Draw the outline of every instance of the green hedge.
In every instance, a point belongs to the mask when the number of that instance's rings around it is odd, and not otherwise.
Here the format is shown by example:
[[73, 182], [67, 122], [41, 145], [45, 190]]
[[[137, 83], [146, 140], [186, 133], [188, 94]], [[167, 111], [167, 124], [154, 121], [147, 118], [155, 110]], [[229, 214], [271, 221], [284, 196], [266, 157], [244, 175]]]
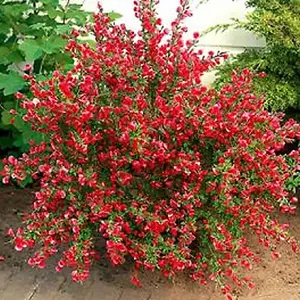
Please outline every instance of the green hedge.
[[230, 24], [217, 25], [209, 29], [207, 32], [214, 31], [224, 31], [229, 28], [242, 29], [252, 32], [258, 37], [263, 37], [266, 41], [266, 46], [262, 49], [248, 49], [232, 58], [226, 63], [219, 67], [215, 84], [218, 88], [223, 83], [229, 81], [233, 70], [240, 68], [248, 67], [253, 71], [266, 73], [268, 77], [262, 78], [257, 78], [254, 83], [257, 93], [265, 93], [266, 105], [268, 109], [276, 111], [281, 110], [299, 112], [300, 106], [300, 4], [300, 0], [249, 0], [245, 3], [252, 9], [246, 16], [245, 20], [232, 19]]

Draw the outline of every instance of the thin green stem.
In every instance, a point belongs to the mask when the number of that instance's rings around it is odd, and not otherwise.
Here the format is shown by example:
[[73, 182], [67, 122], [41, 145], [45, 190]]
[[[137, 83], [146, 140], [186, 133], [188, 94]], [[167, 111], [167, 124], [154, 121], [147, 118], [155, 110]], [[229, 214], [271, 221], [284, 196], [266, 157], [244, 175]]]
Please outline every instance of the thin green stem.
[[47, 54], [45, 54], [42, 59], [39, 70], [39, 73], [37, 74], [41, 74], [43, 69], [44, 63], [47, 56]]
[[66, 14], [68, 7], [70, 4], [70, 0], [67, 0], [66, 4], [63, 11], [64, 14], [63, 19], [63, 24], [67, 23], [66, 22]]

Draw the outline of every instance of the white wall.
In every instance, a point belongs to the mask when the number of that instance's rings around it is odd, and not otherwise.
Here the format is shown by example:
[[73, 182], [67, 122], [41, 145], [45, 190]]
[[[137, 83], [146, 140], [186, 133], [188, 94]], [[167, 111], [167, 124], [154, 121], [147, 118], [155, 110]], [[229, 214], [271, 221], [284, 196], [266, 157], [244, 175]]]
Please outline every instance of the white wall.
[[[213, 25], [230, 22], [230, 18], [243, 18], [247, 11], [245, 5], [245, 0], [210, 0], [206, 3], [198, 6], [199, 0], [191, 0], [191, 4], [193, 9], [193, 17], [188, 19], [187, 20], [186, 24], [190, 30], [190, 35], [195, 31], [202, 31]], [[231, 30], [227, 32], [216, 34], [210, 34], [201, 38], [200, 43], [202, 48], [212, 50], [226, 50], [232, 53], [240, 52], [246, 47], [260, 47], [264, 45], [264, 41], [257, 39], [250, 33], [237, 30]], [[133, 0], [99, 0], [105, 11], [115, 11], [122, 14], [123, 16], [118, 22], [126, 24], [130, 29], [137, 30], [139, 29], [139, 23], [137, 19], [135, 19], [133, 11]], [[180, 0], [160, 0], [159, 9], [159, 14], [167, 25], [173, 20], [176, 14], [175, 10]], [[85, 0], [84, 7], [90, 11], [97, 11], [97, 0]]]
[[[214, 25], [228, 23], [231, 18], [243, 18], [247, 12], [245, 5], [245, 0], [208, 0], [207, 3], [199, 5], [199, 0], [191, 0], [192, 9], [193, 13], [193, 17], [187, 19], [186, 24], [190, 30], [187, 39], [195, 31], [201, 32]], [[212, 33], [201, 38], [199, 47], [206, 52], [210, 50], [217, 51], [225, 51], [229, 53], [234, 54], [241, 52], [247, 47], [261, 47], [265, 45], [263, 39], [258, 39], [251, 33], [239, 30], [231, 30], [224, 33], [216, 34]], [[117, 23], [125, 23], [127, 27], [136, 31], [139, 30], [139, 21], [134, 17], [133, 8], [133, 0], [85, 0], [84, 5], [85, 9], [92, 11], [97, 11], [97, 3], [100, 2], [105, 11], [114, 11], [124, 15]], [[168, 26], [175, 16], [179, 0], [160, 0], [158, 13], [164, 21], [164, 25]], [[210, 85], [214, 78], [214, 72], [204, 75], [203, 80], [204, 84]]]

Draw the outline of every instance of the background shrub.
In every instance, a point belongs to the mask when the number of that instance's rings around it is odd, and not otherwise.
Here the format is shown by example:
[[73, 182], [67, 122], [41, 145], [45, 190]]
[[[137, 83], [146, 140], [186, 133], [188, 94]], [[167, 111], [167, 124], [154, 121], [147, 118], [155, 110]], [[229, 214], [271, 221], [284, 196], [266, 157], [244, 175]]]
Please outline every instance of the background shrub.
[[252, 71], [259, 72], [266, 72], [267, 78], [255, 78], [253, 83], [256, 91], [259, 95], [262, 91], [265, 96], [265, 103], [267, 108], [276, 111], [281, 110], [297, 112], [299, 119], [300, 99], [300, 18], [300, 0], [249, 0], [245, 2], [252, 10], [246, 16], [246, 20], [233, 19], [232, 24], [218, 25], [208, 30], [225, 30], [230, 27], [247, 30], [253, 32], [256, 36], [264, 38], [266, 42], [266, 46], [261, 49], [248, 49], [229, 60], [219, 68], [217, 75], [216, 86], [219, 87], [225, 82], [230, 81], [232, 71], [238, 68], [242, 69], [248, 66]]
[[[294, 252], [298, 250], [297, 242], [286, 231], [286, 226], [271, 218], [270, 213], [276, 209], [291, 213], [295, 211], [296, 198], [291, 198], [285, 188], [299, 163], [299, 150], [286, 155], [275, 155], [285, 144], [300, 134], [299, 125], [294, 120], [282, 123], [282, 115], [270, 113], [263, 108], [263, 100], [252, 92], [252, 73], [246, 69], [239, 75], [233, 75], [231, 81], [219, 91], [209, 90], [201, 84], [202, 74], [220, 63], [222, 55], [211, 52], [206, 57], [197, 49], [198, 33], [194, 33], [194, 40], [183, 41], [184, 28], [182, 20], [191, 15], [187, 1], [180, 1], [177, 16], [169, 29], [163, 27], [161, 19], [157, 17], [155, 1], [134, 1], [134, 11], [142, 26], [142, 30], [136, 34], [122, 25], [111, 24], [108, 16], [101, 11], [95, 15], [94, 23], [86, 28], [88, 34], [93, 33], [96, 41], [95, 48], [70, 38], [67, 48], [76, 60], [75, 66], [68, 72], [55, 71], [49, 80], [40, 81], [29, 75], [32, 97], [16, 94], [26, 112], [23, 120], [32, 126], [32, 130], [44, 135], [44, 142], [32, 143], [29, 152], [18, 159], [11, 156], [4, 160], [3, 182], [15, 181], [20, 183], [29, 176], [40, 179], [40, 190], [36, 192], [32, 210], [23, 217], [23, 228], [8, 231], [14, 239], [16, 250], [33, 247], [38, 251], [27, 261], [30, 265], [44, 268], [48, 258], [64, 246], [57, 268], [71, 267], [74, 281], [82, 281], [87, 278], [93, 261], [99, 258], [96, 245], [98, 238], [106, 239], [106, 255], [114, 265], [121, 265], [128, 259], [134, 260], [133, 284], [140, 285], [137, 275], [142, 270], [160, 270], [165, 277], [172, 277], [186, 269], [193, 280], [205, 284], [208, 278], [220, 285], [223, 293], [231, 300], [229, 281], [254, 287], [248, 278], [240, 275], [240, 267], [248, 269], [260, 258], [248, 247], [246, 234], [249, 230], [256, 234], [260, 243], [271, 249], [274, 257], [279, 257], [275, 247], [279, 241], [289, 242]], [[73, 31], [76, 38], [84, 32]]]

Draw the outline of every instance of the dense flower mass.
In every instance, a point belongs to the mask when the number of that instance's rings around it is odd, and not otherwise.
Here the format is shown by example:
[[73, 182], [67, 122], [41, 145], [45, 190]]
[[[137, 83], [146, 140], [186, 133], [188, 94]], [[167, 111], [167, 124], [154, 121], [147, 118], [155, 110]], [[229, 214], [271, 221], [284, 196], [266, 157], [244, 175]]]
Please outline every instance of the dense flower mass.
[[64, 250], [56, 270], [71, 266], [74, 281], [81, 281], [87, 279], [92, 262], [100, 257], [94, 243], [100, 236], [106, 240], [107, 256], [115, 266], [123, 264], [128, 257], [134, 260], [135, 271], [131, 282], [139, 285], [138, 272], [142, 270], [160, 270], [164, 276], [171, 277], [184, 270], [190, 271], [191, 279], [205, 284], [208, 278], [221, 284], [222, 292], [230, 299], [230, 286], [226, 284], [227, 279], [239, 285], [246, 284], [253, 286], [249, 279], [239, 275], [239, 266], [250, 270], [253, 262], [260, 260], [247, 245], [246, 231], [254, 232], [261, 243], [272, 250], [275, 258], [277, 241], [285, 240], [297, 251], [297, 243], [286, 231], [286, 227], [269, 216], [275, 208], [294, 213], [296, 198], [290, 198], [284, 184], [299, 167], [299, 151], [294, 151], [287, 156], [276, 154], [285, 144], [300, 136], [299, 124], [291, 120], [283, 124], [282, 115], [270, 113], [263, 108], [263, 100], [252, 94], [251, 79], [254, 75], [247, 70], [232, 76], [232, 81], [219, 92], [207, 88], [201, 84], [202, 74], [221, 62], [225, 55], [211, 52], [206, 57], [196, 48], [199, 35], [195, 32], [193, 40], [183, 41], [183, 35], [186, 31], [182, 21], [191, 14], [187, 0], [181, 0], [176, 17], [170, 29], [164, 28], [156, 13], [157, 1], [140, 0], [134, 2], [135, 13], [142, 25], [142, 30], [136, 34], [122, 25], [112, 24], [106, 14], [101, 11], [94, 16], [94, 24], [86, 26], [86, 34], [94, 33], [96, 48], [77, 41], [76, 37], [85, 33], [74, 31], [67, 48], [78, 62], [68, 74], [54, 72], [51, 80], [39, 82], [29, 76], [33, 96], [30, 100], [18, 93], [27, 112], [23, 119], [32, 124], [32, 129], [44, 134], [44, 142], [31, 145], [30, 152], [19, 159], [7, 157], [3, 174], [5, 183], [12, 179], [20, 183], [29, 176], [40, 180], [40, 190], [36, 193], [31, 212], [25, 215], [23, 228], [9, 232], [14, 238], [16, 250], [42, 245], [28, 263], [43, 268], [48, 257], [58, 252], [59, 246], [64, 245]]

